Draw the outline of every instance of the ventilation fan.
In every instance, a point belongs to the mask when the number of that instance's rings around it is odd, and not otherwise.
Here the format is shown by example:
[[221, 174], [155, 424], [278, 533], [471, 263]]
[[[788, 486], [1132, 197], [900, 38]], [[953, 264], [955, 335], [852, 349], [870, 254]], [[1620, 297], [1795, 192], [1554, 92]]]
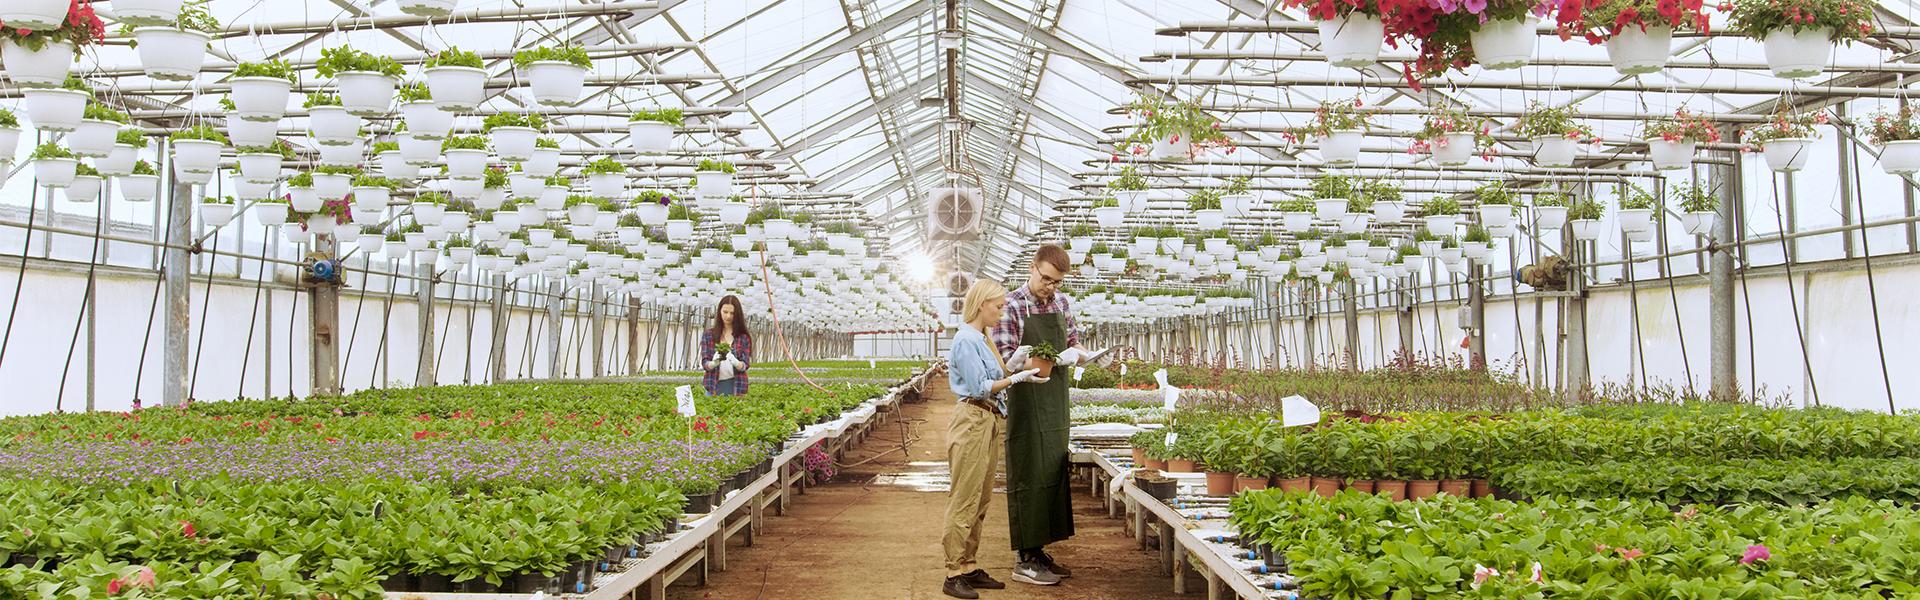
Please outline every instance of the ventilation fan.
[[964, 299], [960, 298], [953, 298], [950, 303], [950, 313], [957, 315], [963, 310]]
[[965, 187], [947, 187], [932, 189], [928, 196], [929, 236], [935, 240], [972, 240], [978, 237], [982, 219], [982, 203], [977, 189]]
[[969, 290], [973, 282], [973, 278], [968, 273], [956, 271], [950, 274], [947, 279], [947, 294], [956, 298], [963, 298]]

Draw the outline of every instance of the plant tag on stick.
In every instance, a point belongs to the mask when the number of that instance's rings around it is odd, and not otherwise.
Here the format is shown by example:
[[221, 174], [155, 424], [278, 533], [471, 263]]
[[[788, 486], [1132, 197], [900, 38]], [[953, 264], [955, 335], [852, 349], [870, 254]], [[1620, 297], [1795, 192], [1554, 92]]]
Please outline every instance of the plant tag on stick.
[[1174, 411], [1178, 400], [1181, 394], [1181, 389], [1173, 387], [1162, 387], [1164, 409], [1169, 412]]
[[675, 388], [676, 400], [676, 409], [679, 414], [684, 417], [691, 418], [696, 415], [696, 407], [694, 398], [689, 385], [682, 385]]
[[1320, 408], [1300, 395], [1294, 395], [1283, 398], [1281, 407], [1283, 427], [1293, 427], [1314, 424], [1320, 422], [1321, 418]]
[[1160, 387], [1165, 388], [1170, 387], [1168, 380], [1168, 374], [1166, 369], [1162, 368], [1154, 371], [1154, 377]]
[[1127, 363], [1122, 363], [1120, 366], [1120, 375], [1123, 376], [1127, 375], [1128, 371]]
[[1177, 443], [1178, 433], [1170, 431], [1165, 435], [1164, 444], [1169, 447], [1173, 446]]
[[869, 359], [869, 369], [877, 368], [877, 363], [875, 359]]
[[1077, 382], [1081, 380], [1083, 376], [1084, 372], [1084, 368], [1076, 366], [1073, 370], [1072, 375], [1073, 380]]

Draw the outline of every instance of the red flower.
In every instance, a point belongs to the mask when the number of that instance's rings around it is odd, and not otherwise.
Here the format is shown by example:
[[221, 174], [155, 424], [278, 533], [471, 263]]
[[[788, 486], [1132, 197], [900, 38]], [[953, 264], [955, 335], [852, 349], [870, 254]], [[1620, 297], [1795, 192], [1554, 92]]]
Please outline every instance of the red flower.
[[180, 520], [179, 523], [181, 527], [182, 533], [185, 537], [192, 538], [197, 537], [197, 529], [191, 522], [184, 520]]
[[434, 436], [434, 432], [424, 430], [418, 431], [413, 434], [413, 439], [417, 441], [426, 439]]
[[110, 595], [118, 595], [124, 586], [123, 582], [119, 579], [115, 578], [108, 583], [107, 592]]

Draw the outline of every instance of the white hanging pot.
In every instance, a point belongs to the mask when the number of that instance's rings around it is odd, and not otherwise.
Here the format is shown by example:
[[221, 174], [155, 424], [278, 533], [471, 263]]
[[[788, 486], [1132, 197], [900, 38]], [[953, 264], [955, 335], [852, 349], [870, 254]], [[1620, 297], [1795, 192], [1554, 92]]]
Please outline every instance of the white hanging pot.
[[1203, 230], [1212, 230], [1224, 227], [1225, 221], [1225, 215], [1223, 210], [1219, 209], [1205, 209], [1194, 212], [1198, 227]]
[[1628, 233], [1633, 233], [1650, 230], [1652, 225], [1653, 210], [1649, 209], [1620, 209], [1618, 213], [1618, 219], [1621, 230]]
[[[539, 225], [545, 223], [546, 219], [545, 211], [541, 207], [531, 204], [520, 204], [514, 211], [515, 218], [521, 227], [532, 225]], [[497, 217], [501, 214], [496, 212], [496, 221], [498, 221]], [[517, 231], [518, 227], [513, 230]]]
[[295, 211], [306, 213], [314, 212], [322, 208], [324, 202], [319, 191], [313, 187], [306, 187], [288, 186], [287, 190], [288, 194], [288, 202]]
[[1763, 38], [1763, 50], [1770, 69], [1776, 77], [1792, 79], [1812, 77], [1821, 73], [1825, 68], [1834, 49], [1831, 28], [1823, 28], [1800, 31], [1787, 28], [1772, 31]]
[[[74, 47], [70, 42], [48, 40], [40, 50], [36, 51], [16, 43], [11, 36], [0, 38], [0, 61], [4, 61], [8, 77], [17, 85], [24, 87], [59, 87], [69, 75], [76, 56]], [[8, 19], [7, 25], [14, 24]]]
[[1383, 23], [1380, 17], [1357, 13], [1351, 13], [1336, 19], [1317, 21], [1322, 47], [1329, 63], [1336, 67], [1361, 67], [1377, 63], [1385, 37]]
[[539, 103], [549, 106], [571, 106], [577, 103], [583, 90], [587, 69], [567, 62], [559, 61], [536, 61], [527, 65], [524, 70], [529, 82], [530, 92]]
[[744, 224], [750, 210], [749, 204], [742, 202], [730, 202], [724, 202], [719, 211], [719, 217], [722, 223], [731, 226]]
[[1578, 142], [1563, 135], [1537, 136], [1531, 139], [1534, 152], [1534, 161], [1537, 167], [1567, 167], [1572, 165], [1578, 154]]
[[[1359, 155], [1364, 137], [1364, 132], [1360, 130], [1335, 130], [1320, 139], [1319, 148], [1322, 160], [1329, 164], [1351, 164], [1356, 162]], [[1378, 41], [1376, 37], [1376, 47]]]
[[205, 60], [206, 51], [211, 35], [200, 31], [164, 27], [140, 27], [133, 30], [140, 60], [147, 75], [155, 79], [178, 81], [192, 80], [198, 75]]
[[483, 210], [496, 210], [503, 205], [507, 197], [505, 189], [494, 187], [492, 188], [483, 188], [478, 196], [473, 199], [476, 208]]
[[22, 90], [23, 104], [28, 119], [35, 128], [49, 132], [70, 132], [77, 129], [83, 119], [85, 105], [92, 95], [86, 91], [52, 88], [30, 88]]
[[271, 182], [264, 183], [247, 181], [243, 178], [233, 182], [237, 200], [250, 202], [270, 199], [275, 196], [275, 184]]
[[1568, 208], [1563, 206], [1535, 206], [1534, 213], [1535, 227], [1539, 230], [1544, 231], [1560, 229], [1566, 222]]
[[10, 28], [41, 31], [59, 28], [66, 21], [71, 3], [67, 0], [8, 0], [0, 9], [0, 21]]
[[243, 178], [249, 181], [260, 182], [273, 182], [278, 180], [282, 169], [283, 158], [280, 154], [262, 153], [247, 153], [236, 156], [240, 172]]
[[222, 148], [221, 143], [204, 140], [187, 139], [172, 141], [175, 172], [202, 174], [212, 174], [218, 165]]
[[1221, 197], [1222, 209], [1228, 218], [1245, 218], [1249, 216], [1256, 200], [1254, 194], [1229, 194]]
[[[342, 199], [350, 192], [352, 176], [342, 174], [315, 173], [311, 175], [314, 183], [313, 188], [323, 201], [334, 201]], [[303, 212], [311, 212], [304, 209]]]
[[1369, 213], [1359, 212], [1349, 212], [1340, 216], [1339, 228], [1342, 233], [1354, 234], [1364, 232], [1370, 224], [1371, 216]]
[[1430, 146], [1433, 158], [1439, 164], [1445, 166], [1458, 166], [1467, 164], [1477, 150], [1476, 141], [1477, 132], [1451, 132], [1442, 134], [1441, 138]]
[[1405, 204], [1400, 201], [1375, 201], [1371, 206], [1375, 219], [1381, 224], [1397, 224], [1403, 220], [1405, 215]]
[[1531, 60], [1537, 36], [1533, 19], [1523, 17], [1518, 19], [1503, 19], [1480, 24], [1479, 28], [1471, 33], [1470, 40], [1478, 63], [1484, 68], [1492, 70], [1511, 69], [1526, 65]]
[[702, 197], [724, 198], [733, 194], [733, 174], [729, 173], [713, 171], [701, 171], [695, 173], [698, 195]]
[[1121, 207], [1101, 207], [1092, 209], [1092, 212], [1097, 222], [1100, 227], [1112, 229], [1121, 227], [1123, 222], [1125, 213]]
[[372, 260], [373, 255], [381, 251], [385, 241], [382, 235], [375, 233], [363, 233], [356, 236], [356, 247], [358, 252], [368, 258], [368, 260]]
[[561, 153], [558, 149], [537, 147], [531, 155], [521, 166], [523, 172], [528, 175], [541, 178], [554, 176], [558, 170]]
[[398, 138], [399, 151], [406, 163], [419, 167], [431, 166], [436, 163], [441, 153], [441, 143], [434, 140], [420, 138], [410, 135], [403, 135]]
[[264, 226], [273, 226], [282, 225], [287, 222], [290, 208], [287, 204], [262, 202], [253, 204], [251, 209], [257, 222]]
[[538, 209], [548, 211], [554, 211], [563, 209], [566, 197], [570, 191], [567, 187], [548, 186], [543, 189], [542, 195], [536, 199], [535, 204]]
[[667, 220], [665, 227], [667, 237], [671, 240], [677, 242], [683, 242], [691, 238], [693, 233], [693, 226], [691, 221], [687, 220]]
[[763, 222], [765, 234], [768, 240], [786, 240], [793, 236], [793, 224], [791, 220], [787, 219], [768, 219]]
[[594, 174], [588, 176], [588, 181], [590, 194], [596, 197], [612, 199], [622, 197], [625, 193], [625, 186], [628, 180], [624, 174]]
[[531, 128], [506, 126], [493, 128], [490, 133], [495, 153], [503, 160], [517, 162], [523, 161], [531, 157], [534, 150], [539, 131]]
[[231, 87], [230, 97], [235, 106], [234, 112], [244, 119], [251, 121], [277, 121], [284, 116], [291, 94], [292, 81], [283, 78], [251, 76], [230, 79]]
[[1500, 204], [1490, 204], [1478, 206], [1482, 225], [1489, 228], [1512, 226], [1512, 205]]
[[433, 103], [443, 111], [450, 112], [462, 112], [471, 111], [484, 100], [484, 88], [487, 77], [486, 71], [478, 68], [455, 66], [440, 66], [423, 70]]
[[483, 177], [488, 157], [486, 152], [482, 150], [464, 149], [453, 149], [444, 151], [449, 177], [460, 179], [478, 179]]
[[140, 26], [167, 25], [176, 22], [184, 0], [114, 0], [112, 3], [114, 19], [119, 22]]
[[433, 101], [413, 101], [404, 103], [400, 107], [400, 113], [406, 125], [408, 133], [420, 138], [437, 140], [444, 139], [449, 133], [454, 123], [454, 113], [443, 110]]
[[1424, 219], [1426, 227], [1429, 233], [1435, 236], [1446, 236], [1453, 235], [1456, 226], [1458, 215], [1426, 215]]
[[428, 227], [438, 225], [444, 220], [446, 213], [444, 206], [430, 202], [415, 202], [411, 204], [413, 220], [424, 227]]
[[225, 118], [229, 139], [234, 147], [246, 147], [269, 146], [276, 140], [278, 124], [274, 121], [258, 121], [248, 120], [235, 113], [228, 113]]
[[420, 168], [407, 162], [404, 154], [397, 150], [388, 150], [379, 153], [376, 157], [377, 165], [382, 176], [393, 179], [400, 179], [404, 180], [417, 178], [420, 172]]
[[635, 151], [639, 153], [660, 153], [670, 150], [674, 128], [670, 124], [651, 121], [636, 121], [629, 123], [630, 142]]
[[158, 196], [159, 177], [155, 175], [125, 175], [118, 177], [118, 187], [123, 198], [131, 202], [146, 202], [154, 199]]
[[306, 222], [308, 233], [317, 237], [322, 237], [332, 235], [337, 227], [338, 221], [337, 217], [333, 215], [319, 214], [315, 214], [307, 217]]
[[1673, 29], [1666, 25], [1652, 25], [1642, 28], [1629, 25], [1605, 42], [1609, 58], [1616, 71], [1624, 75], [1639, 75], [1657, 72], [1664, 68], [1669, 59]]
[[[347, 112], [343, 106], [316, 106], [309, 110], [309, 125], [311, 134], [317, 143], [325, 145], [345, 145], [359, 138], [362, 119]], [[438, 143], [433, 146], [434, 154], [438, 155]], [[400, 140], [404, 148], [406, 141], [407, 136]]]
[[539, 196], [546, 186], [542, 179], [523, 174], [509, 175], [509, 185], [513, 198], [534, 198]]
[[0, 157], [6, 157], [10, 159], [15, 156], [18, 150], [22, 134], [22, 130], [16, 127], [0, 127]]
[[[106, 156], [95, 159], [94, 165], [101, 174], [107, 176], [121, 176], [130, 174], [138, 158], [138, 150], [131, 145], [121, 144], [114, 144]], [[11, 156], [8, 154], [0, 154], [0, 156]]]
[[1812, 155], [1811, 145], [1813, 140], [1809, 138], [1783, 138], [1768, 141], [1763, 147], [1763, 154], [1771, 170], [1781, 172], [1788, 172], [1802, 170]]
[[74, 202], [93, 202], [98, 200], [103, 181], [101, 177], [91, 175], [75, 176], [65, 189], [68, 200]]
[[324, 165], [333, 166], [357, 166], [364, 163], [364, 154], [366, 139], [356, 139], [353, 143], [342, 145], [318, 145], [319, 162]]
[[380, 216], [391, 201], [391, 192], [385, 188], [377, 187], [354, 187], [352, 210], [356, 218], [365, 215]]
[[69, 133], [66, 138], [67, 145], [72, 152], [83, 157], [95, 158], [105, 156], [110, 153], [116, 142], [116, 137], [121, 125], [115, 122], [90, 119], [83, 119], [73, 132]]
[[1687, 232], [1694, 235], [1712, 235], [1714, 227], [1717, 221], [1717, 213], [1708, 211], [1690, 212], [1681, 213], [1680, 220]]
[[202, 202], [198, 206], [202, 226], [206, 228], [217, 228], [223, 226], [231, 220], [235, 214], [236, 206], [229, 204], [219, 204]]
[[568, 208], [567, 213], [568, 219], [571, 224], [577, 226], [587, 226], [592, 224], [599, 218], [601, 210], [598, 206], [583, 203]]
[[1287, 212], [1282, 214], [1283, 226], [1288, 232], [1297, 233], [1303, 232], [1311, 228], [1314, 214], [1307, 212]]
[[634, 209], [637, 216], [645, 226], [659, 226], [664, 224], [669, 210], [667, 206], [655, 202], [643, 201], [638, 201]]
[[377, 72], [357, 71], [337, 73], [335, 79], [343, 107], [351, 114], [362, 117], [380, 117], [389, 113], [394, 99], [397, 82], [395, 78]]
[[473, 179], [463, 178], [461, 179], [451, 179], [447, 182], [449, 193], [456, 198], [469, 201], [477, 198], [484, 188], [484, 181], [480, 179]]
[[1161, 160], [1186, 160], [1191, 158], [1192, 147], [1190, 138], [1182, 136], [1176, 140], [1171, 137], [1158, 139], [1152, 145], [1151, 154], [1153, 158]]
[[1647, 139], [1650, 160], [1656, 170], [1671, 170], [1684, 169], [1691, 166], [1695, 153], [1696, 143], [1691, 141], [1670, 141], [1662, 139]]
[[1114, 196], [1119, 204], [1122, 211], [1128, 214], [1138, 214], [1146, 210], [1149, 205], [1149, 190], [1126, 190], [1124, 191], [1115, 191]]
[[1334, 199], [1318, 199], [1314, 200], [1316, 218], [1324, 220], [1335, 220], [1346, 214], [1348, 200], [1336, 198]]
[[1882, 168], [1887, 174], [1904, 175], [1920, 172], [1920, 140], [1899, 140], [1889, 142], [1882, 147], [1879, 162]]

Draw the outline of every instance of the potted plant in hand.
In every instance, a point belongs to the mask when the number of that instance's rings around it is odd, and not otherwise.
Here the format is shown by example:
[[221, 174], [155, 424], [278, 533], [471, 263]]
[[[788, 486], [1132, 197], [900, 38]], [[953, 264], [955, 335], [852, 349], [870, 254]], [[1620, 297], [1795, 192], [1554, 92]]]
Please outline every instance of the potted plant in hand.
[[378, 56], [347, 46], [324, 49], [314, 67], [320, 76], [335, 79], [342, 106], [348, 113], [361, 117], [385, 116], [391, 109], [399, 79], [404, 75], [404, 67], [392, 58]]
[[1861, 39], [1873, 32], [1874, 4], [1860, 0], [1736, 0], [1733, 4], [1729, 26], [1734, 32], [1763, 42], [1763, 50], [1770, 69], [1776, 77], [1803, 78], [1819, 75], [1824, 70], [1837, 42]]
[[495, 154], [503, 160], [517, 162], [529, 159], [534, 152], [539, 135], [546, 125], [545, 117], [535, 114], [524, 114], [506, 112], [488, 116], [483, 123], [483, 131], [491, 137]]
[[1518, 129], [1520, 134], [1529, 139], [1533, 147], [1535, 165], [1543, 167], [1570, 167], [1578, 155], [1578, 143], [1595, 139], [1592, 130], [1576, 121], [1577, 109], [1572, 106], [1562, 107], [1550, 106], [1535, 100], [1521, 118]]
[[[71, 67], [85, 46], [99, 45], [105, 37], [104, 25], [90, 3], [71, 3], [65, 0], [30, 0], [8, 3], [0, 9], [0, 19], [6, 26], [0, 29], [0, 61], [5, 63], [8, 77], [21, 88], [58, 87], [69, 77]], [[116, 3], [115, 11], [123, 22], [128, 22], [126, 7]], [[160, 23], [172, 22], [175, 17], [169, 17]], [[39, 4], [44, 10], [28, 8]]]
[[[1370, 126], [1368, 113], [1363, 111], [1361, 98], [1356, 97], [1348, 100], [1323, 101], [1315, 111], [1309, 125], [1288, 130], [1284, 135], [1290, 142], [1298, 143], [1308, 138], [1319, 139], [1319, 150], [1322, 161], [1328, 164], [1341, 165], [1354, 163], [1358, 157], [1366, 129]], [[1377, 54], [1381, 38], [1376, 36], [1372, 43]], [[1330, 1], [1329, 4], [1344, 4]]]
[[572, 106], [579, 101], [587, 72], [592, 66], [591, 58], [584, 48], [576, 46], [534, 48], [517, 52], [514, 57], [514, 65], [527, 75], [531, 93], [540, 104], [548, 106]]
[[730, 343], [726, 342], [716, 342], [714, 346], [714, 354], [721, 360], [725, 360], [729, 358], [732, 351], [732, 347]]
[[723, 198], [733, 195], [733, 176], [736, 168], [729, 162], [703, 159], [696, 166], [695, 173], [698, 195], [702, 197]]
[[1576, 240], [1585, 241], [1593, 241], [1598, 239], [1602, 231], [1600, 219], [1604, 216], [1604, 206], [1594, 200], [1577, 200], [1572, 202], [1567, 211], [1567, 216], [1573, 227], [1573, 233]]
[[1687, 232], [1696, 235], [1712, 235], [1718, 214], [1718, 197], [1707, 187], [1697, 184], [1677, 186], [1673, 192], [1681, 211], [1680, 219]]
[[473, 110], [485, 97], [484, 88], [487, 77], [482, 60], [476, 53], [461, 50], [456, 46], [429, 55], [422, 66], [430, 96], [437, 107], [446, 112], [464, 112]]
[[1719, 130], [1708, 120], [1691, 114], [1685, 107], [1677, 110], [1673, 117], [1663, 118], [1647, 125], [1643, 136], [1648, 146], [1649, 158], [1657, 170], [1669, 170], [1682, 169], [1691, 166], [1697, 144], [1701, 142], [1713, 143], [1720, 140]]
[[1051, 344], [1046, 341], [1030, 346], [1026, 368], [1039, 370], [1036, 376], [1042, 378], [1049, 378], [1059, 357], [1059, 351]]
[[190, 81], [200, 73], [210, 38], [222, 28], [205, 7], [205, 3], [196, 2], [182, 7], [172, 21], [153, 25], [136, 27], [131, 23], [123, 24], [119, 31], [124, 34], [131, 34], [134, 39], [133, 43], [147, 76], [156, 79], [175, 81]]
[[1651, 231], [1652, 224], [1651, 220], [1659, 206], [1658, 198], [1636, 185], [1626, 184], [1620, 188], [1620, 207], [1618, 218], [1621, 230], [1631, 235]]
[[1466, 164], [1474, 155], [1479, 154], [1486, 160], [1491, 160], [1490, 153], [1493, 141], [1488, 133], [1486, 119], [1471, 116], [1460, 110], [1445, 109], [1428, 118], [1424, 127], [1408, 150], [1410, 154], [1430, 154], [1437, 163], [1444, 166], [1457, 166]]
[[670, 150], [675, 128], [684, 126], [684, 112], [677, 108], [660, 108], [634, 112], [629, 118], [629, 142], [637, 153], [660, 153]]
[[1783, 104], [1783, 110], [1775, 114], [1768, 122], [1748, 128], [1744, 132], [1745, 150], [1757, 149], [1762, 152], [1770, 169], [1779, 172], [1797, 171], [1803, 168], [1812, 155], [1810, 147], [1817, 135], [1815, 126], [1827, 124], [1829, 120], [1824, 110], [1808, 114], [1796, 114]]
[[1920, 172], [1920, 113], [1904, 102], [1893, 114], [1879, 113], [1873, 117], [1870, 129], [1870, 142], [1881, 147], [1880, 164], [1883, 170], [1889, 174], [1906, 175]]
[[242, 62], [237, 65], [230, 82], [232, 86], [230, 96], [234, 105], [233, 111], [241, 118], [250, 121], [275, 122], [285, 115], [293, 84], [297, 81], [297, 75], [289, 63], [283, 60], [274, 59], [263, 62]]

